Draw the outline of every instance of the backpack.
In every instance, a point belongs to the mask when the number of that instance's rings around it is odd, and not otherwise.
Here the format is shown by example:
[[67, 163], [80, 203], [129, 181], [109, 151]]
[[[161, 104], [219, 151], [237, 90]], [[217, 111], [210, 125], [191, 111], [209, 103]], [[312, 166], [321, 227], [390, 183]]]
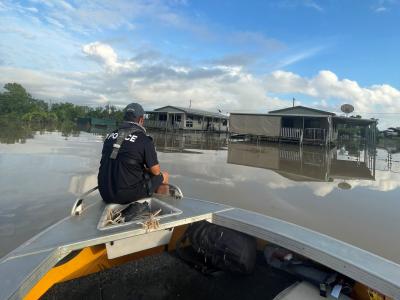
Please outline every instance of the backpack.
[[[246, 234], [204, 221], [191, 224], [181, 238], [177, 241], [176, 250], [179, 257], [203, 273], [208, 274], [217, 270], [229, 271], [234, 273], [249, 274], [254, 271], [256, 260], [256, 239]], [[191, 245], [182, 250], [182, 244], [188, 240]]]

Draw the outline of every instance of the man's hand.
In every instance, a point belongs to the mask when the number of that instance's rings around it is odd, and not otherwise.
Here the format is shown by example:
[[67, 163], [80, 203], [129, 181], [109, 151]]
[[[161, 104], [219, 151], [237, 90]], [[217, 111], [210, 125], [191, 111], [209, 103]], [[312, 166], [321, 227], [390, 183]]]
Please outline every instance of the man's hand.
[[[149, 173], [150, 173], [156, 176], [160, 174], [161, 173], [160, 166], [161, 165], [157, 164], [148, 169]], [[163, 180], [163, 184], [168, 184], [169, 182], [169, 176], [168, 172], [164, 171], [162, 172]]]

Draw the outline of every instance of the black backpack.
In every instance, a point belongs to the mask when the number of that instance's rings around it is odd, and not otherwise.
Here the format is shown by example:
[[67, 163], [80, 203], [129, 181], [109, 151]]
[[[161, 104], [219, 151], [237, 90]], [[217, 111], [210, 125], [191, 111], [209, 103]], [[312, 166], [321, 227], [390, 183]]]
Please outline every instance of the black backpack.
[[[219, 270], [228, 271], [236, 273], [247, 274], [252, 273], [255, 267], [256, 257], [256, 239], [248, 235], [220, 226], [205, 221], [202, 221], [191, 224], [181, 238], [177, 241], [176, 250], [179, 257], [202, 272], [207, 274]], [[190, 246], [183, 249], [182, 244], [188, 240], [190, 242]]]

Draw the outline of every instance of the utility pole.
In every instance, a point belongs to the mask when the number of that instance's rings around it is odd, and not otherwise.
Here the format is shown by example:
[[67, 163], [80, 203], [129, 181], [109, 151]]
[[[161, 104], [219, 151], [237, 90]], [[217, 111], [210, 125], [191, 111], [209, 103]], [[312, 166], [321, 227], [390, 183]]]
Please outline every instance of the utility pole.
[[292, 100], [293, 102], [292, 106], [294, 107], [295, 105], [295, 99], [294, 96]]
[[190, 110], [191, 106], [192, 100], [190, 99], [189, 108]]

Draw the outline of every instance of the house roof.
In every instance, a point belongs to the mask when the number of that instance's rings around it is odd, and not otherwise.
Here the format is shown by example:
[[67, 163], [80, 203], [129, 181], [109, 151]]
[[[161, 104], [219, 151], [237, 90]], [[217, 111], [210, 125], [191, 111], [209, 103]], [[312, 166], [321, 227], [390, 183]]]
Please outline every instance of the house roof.
[[363, 125], [367, 125], [375, 123], [377, 123], [377, 120], [375, 119], [368, 119], [356, 118], [339, 116], [335, 116], [333, 119], [335, 123], [347, 124], [351, 124], [356, 126], [358, 125], [362, 126]]
[[277, 110], [269, 111], [269, 114], [273, 114], [286, 115], [284, 114], [293, 115], [316, 115], [314, 114], [321, 115], [329, 115], [334, 116], [337, 114], [330, 112], [316, 109], [303, 106], [293, 106], [295, 107], [290, 107], [282, 109]]
[[220, 118], [224, 119], [228, 119], [229, 117], [225, 115], [218, 113], [211, 112], [203, 110], [190, 108], [182, 107], [178, 106], [174, 106], [168, 105], [154, 110], [151, 112], [171, 112], [171, 111], [167, 109], [170, 108], [189, 114], [205, 116], [210, 117]]

